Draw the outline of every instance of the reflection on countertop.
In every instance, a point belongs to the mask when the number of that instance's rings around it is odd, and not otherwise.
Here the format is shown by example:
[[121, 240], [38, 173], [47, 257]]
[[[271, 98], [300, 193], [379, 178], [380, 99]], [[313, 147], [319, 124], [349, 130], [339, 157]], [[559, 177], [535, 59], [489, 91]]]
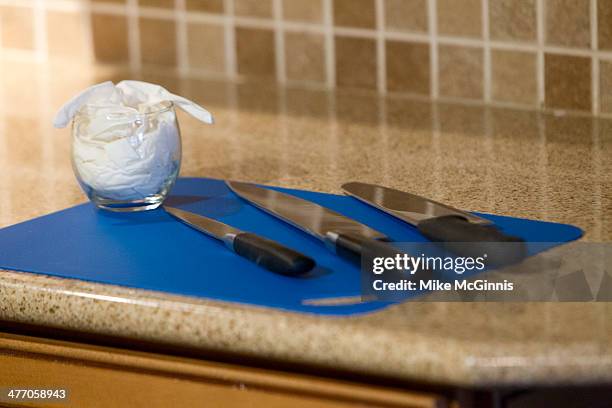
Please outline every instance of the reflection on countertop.
[[[575, 224], [585, 230], [585, 241], [610, 241], [612, 237], [612, 121], [584, 116], [557, 116], [537, 112], [454, 104], [446, 104], [353, 91], [332, 92], [318, 89], [279, 88], [267, 83], [236, 83], [149, 73], [136, 78], [162, 84], [174, 92], [196, 100], [215, 113], [216, 125], [207, 128], [183, 113], [180, 117], [184, 148], [182, 175], [234, 179], [338, 193], [341, 182], [359, 180], [411, 191], [464, 209]], [[257, 357], [411, 380], [469, 385], [508, 384], [598, 383], [612, 381], [612, 304], [493, 304], [413, 303], [395, 306], [376, 314], [341, 319], [309, 316], [6, 271], [0, 275], [0, 319], [83, 331]], [[1, 66], [0, 109], [0, 226], [5, 226], [85, 201], [70, 169], [70, 131], [51, 128], [52, 115], [67, 98], [92, 83], [135, 76], [108, 68], [3, 61]]]

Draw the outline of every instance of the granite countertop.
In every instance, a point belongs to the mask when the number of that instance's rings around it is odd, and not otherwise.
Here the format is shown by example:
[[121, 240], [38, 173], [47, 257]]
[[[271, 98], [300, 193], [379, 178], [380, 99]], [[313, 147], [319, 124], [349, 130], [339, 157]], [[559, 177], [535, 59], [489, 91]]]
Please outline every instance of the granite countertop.
[[[186, 115], [180, 116], [184, 145], [182, 176], [228, 178], [336, 193], [344, 180], [355, 179], [406, 189], [466, 209], [575, 224], [584, 229], [587, 242], [612, 240], [612, 120], [496, 108], [395, 98], [356, 92], [330, 92], [314, 89], [281, 89], [265, 84], [239, 84], [150, 73], [142, 76], [205, 104], [216, 116], [216, 125], [207, 128]], [[413, 303], [397, 305], [376, 313], [353, 317], [319, 317], [2, 270], [0, 274], [0, 319], [149, 341], [289, 363], [326, 367], [405, 380], [471, 386], [534, 384], [583, 384], [612, 383], [612, 303], [541, 303], [488, 304], [478, 303]], [[7, 226], [85, 201], [70, 169], [70, 131], [52, 129], [51, 119], [57, 107], [71, 95], [91, 83], [131, 76], [109, 69], [3, 62], [0, 140], [0, 226]]]

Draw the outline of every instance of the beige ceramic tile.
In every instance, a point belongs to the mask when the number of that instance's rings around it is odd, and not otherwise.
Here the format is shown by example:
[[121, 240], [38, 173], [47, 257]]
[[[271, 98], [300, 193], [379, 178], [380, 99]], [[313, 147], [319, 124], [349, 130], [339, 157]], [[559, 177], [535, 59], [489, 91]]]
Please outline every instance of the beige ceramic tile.
[[536, 13], [536, 0], [489, 0], [489, 12], [490, 20], [489, 24], [490, 38], [494, 40], [525, 41], [535, 41], [537, 24]]
[[139, 21], [140, 37], [141, 57], [143, 64], [157, 65], [162, 66], [176, 66], [176, 35], [175, 22], [171, 20], [148, 18], [141, 17]]
[[439, 48], [439, 90], [441, 96], [481, 99], [483, 94], [483, 52], [481, 48], [441, 45]]
[[225, 71], [225, 50], [224, 27], [220, 25], [212, 25], [200, 23], [189, 23], [187, 27], [187, 44], [189, 64], [191, 68], [195, 68], [213, 72], [221, 73]]
[[324, 39], [322, 35], [311, 33], [286, 32], [285, 39], [286, 74], [288, 79], [293, 80], [325, 82], [325, 68]]
[[283, 17], [287, 20], [320, 23], [323, 18], [323, 9], [322, 0], [283, 0]]
[[376, 47], [374, 39], [335, 36], [336, 66], [336, 82], [339, 87], [354, 87], [375, 89], [377, 72], [376, 63]]
[[0, 6], [0, 30], [2, 46], [6, 48], [25, 49], [34, 49], [34, 38], [33, 9], [25, 7]]
[[590, 4], [589, 0], [546, 0], [545, 8], [546, 12], [545, 21], [546, 19], [546, 44], [586, 48], [590, 46]]
[[590, 58], [564, 55], [550, 54], [545, 54], [545, 106], [551, 108], [555, 108], [590, 111], [591, 107], [591, 62]]
[[48, 11], [46, 16], [47, 44], [49, 55], [54, 56], [83, 58], [87, 55], [88, 51], [87, 37], [85, 29], [85, 23], [80, 14], [76, 12]]
[[333, 15], [335, 26], [362, 28], [366, 28], [374, 29], [376, 24], [375, 5], [374, 0], [333, 0]]
[[599, 90], [600, 96], [600, 108], [601, 112], [609, 113], [612, 112], [612, 60], [600, 60], [600, 86]]
[[397, 31], [420, 32], [428, 32], [427, 0], [385, 0], [385, 24], [387, 30]]
[[386, 74], [387, 90], [392, 91], [405, 92], [430, 95], [430, 61], [429, 44], [425, 43], [416, 43], [396, 41], [386, 41]]
[[234, 0], [235, 14], [238, 16], [256, 17], [263, 18], [272, 18], [272, 0]]
[[438, 33], [442, 35], [468, 37], [482, 37], [482, 0], [437, 0], [437, 17]]
[[97, 61], [117, 63], [128, 63], [129, 57], [127, 19], [125, 16], [107, 14], [91, 13], [91, 25], [94, 55]]
[[537, 102], [537, 86], [536, 53], [507, 50], [492, 50], [491, 56], [492, 72], [491, 76], [492, 84], [492, 96], [494, 100], [499, 101], [535, 105]]
[[93, 4], [94, 3], [109, 3], [122, 4], [126, 4], [126, 0], [91, 0]]
[[139, 0], [138, 3], [140, 7], [145, 7], [166, 8], [170, 8], [168, 9], [174, 8], [175, 4], [175, 0]]
[[211, 13], [224, 13], [224, 4], [223, 0], [186, 0], [186, 9], [189, 11], [197, 11]]
[[247, 28], [240, 27], [236, 29], [236, 47], [238, 71], [242, 75], [262, 77], [275, 77], [276, 73], [275, 62], [275, 53], [274, 34], [272, 30]]
[[612, 49], [612, 1], [608, 0], [600, 0], [597, 2], [598, 10], [597, 8], [598, 22], [598, 47], [601, 49], [605, 49], [607, 50]]

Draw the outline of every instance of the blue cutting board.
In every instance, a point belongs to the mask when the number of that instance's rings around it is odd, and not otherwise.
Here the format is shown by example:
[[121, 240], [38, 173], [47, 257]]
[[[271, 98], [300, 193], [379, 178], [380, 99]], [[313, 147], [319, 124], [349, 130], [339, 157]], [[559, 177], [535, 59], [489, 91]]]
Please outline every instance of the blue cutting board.
[[[333, 255], [317, 240], [257, 209], [237, 197], [219, 180], [196, 178], [179, 178], [172, 192], [171, 201], [175, 206], [221, 220], [244, 230], [251, 231], [282, 242], [316, 259], [318, 266], [312, 277], [297, 279], [277, 275], [260, 268], [227, 250], [222, 244], [182, 224], [161, 210], [133, 213], [116, 213], [96, 210], [92, 204], [87, 203], [8, 227], [0, 230], [0, 268], [166, 292], [174, 294], [241, 303], [316, 314], [347, 315], [372, 311], [386, 307], [390, 303], [374, 302], [354, 305], [328, 306], [302, 305], [302, 299], [321, 298], [360, 295], [360, 272], [358, 267]], [[350, 197], [304, 191], [277, 188], [347, 215], [385, 233], [396, 242], [422, 242], [426, 241], [415, 229]], [[485, 214], [478, 214], [493, 221], [507, 233], [519, 236], [530, 242], [565, 242], [577, 239], [583, 234], [579, 228], [569, 225]]]

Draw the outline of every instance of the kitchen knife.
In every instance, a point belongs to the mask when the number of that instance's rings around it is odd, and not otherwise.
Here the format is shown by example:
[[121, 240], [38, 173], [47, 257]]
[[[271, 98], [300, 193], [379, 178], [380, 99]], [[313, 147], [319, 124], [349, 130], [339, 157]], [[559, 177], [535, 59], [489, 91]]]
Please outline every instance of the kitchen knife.
[[313, 269], [315, 265], [314, 260], [292, 249], [286, 247], [276, 242], [251, 233], [242, 231], [229, 225], [191, 212], [168, 206], [163, 208], [171, 215], [193, 228], [221, 241], [232, 251], [264, 268], [276, 273], [289, 276], [301, 276]]
[[354, 220], [312, 202], [288, 194], [246, 183], [231, 181], [225, 181], [230, 189], [239, 196], [264, 211], [294, 226], [323, 241], [331, 251], [358, 264], [363, 254], [389, 257], [395, 257], [399, 250], [387, 243], [388, 239], [384, 234]]
[[[495, 226], [491, 221], [417, 195], [377, 185], [357, 182], [351, 182], [342, 185], [342, 189], [348, 194], [414, 226], [426, 237], [432, 241], [448, 243], [444, 246], [453, 252], [473, 255], [476, 248], [489, 250], [494, 257], [489, 256], [489, 262], [496, 264], [516, 262], [526, 256], [526, 246], [522, 238], [506, 234]], [[465, 243], [480, 243], [480, 245], [469, 245]], [[503, 245], [497, 245], [493, 243], [506, 243]]]

